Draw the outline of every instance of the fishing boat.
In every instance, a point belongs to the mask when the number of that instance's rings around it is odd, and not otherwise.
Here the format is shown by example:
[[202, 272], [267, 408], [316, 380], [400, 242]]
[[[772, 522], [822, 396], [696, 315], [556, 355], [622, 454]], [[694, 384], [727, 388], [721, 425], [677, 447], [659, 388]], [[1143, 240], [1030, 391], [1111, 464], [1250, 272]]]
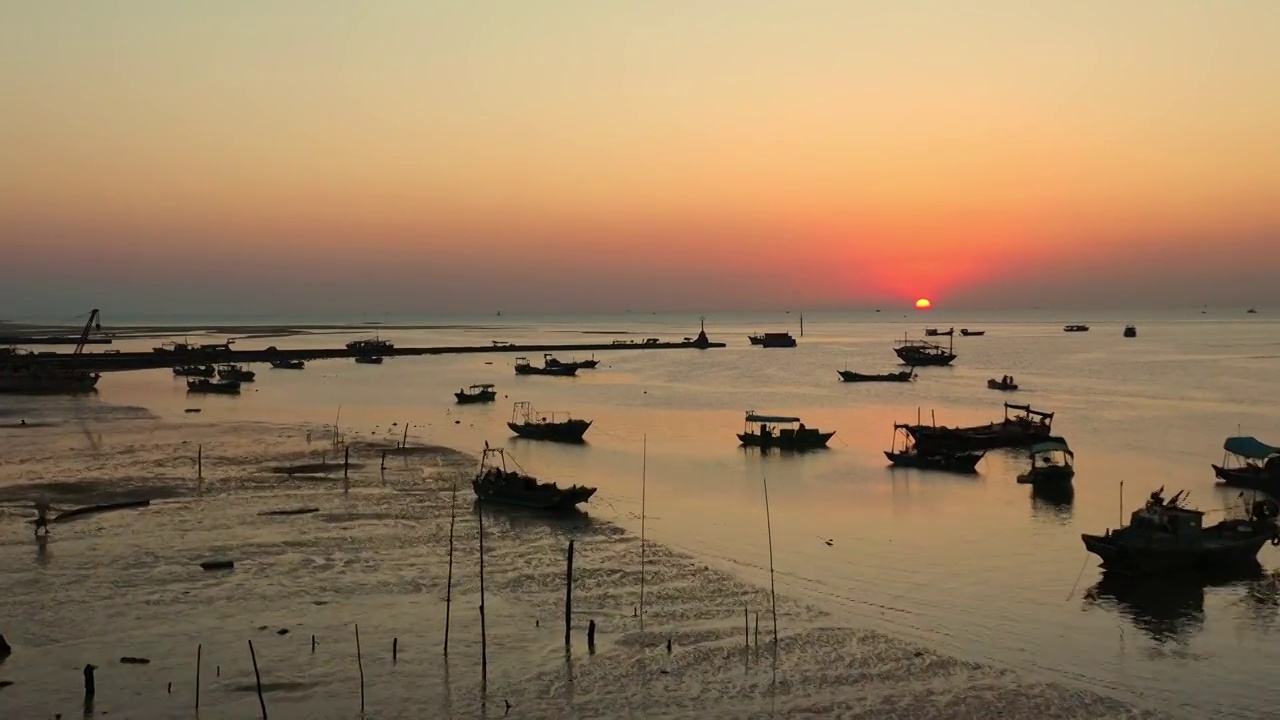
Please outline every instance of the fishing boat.
[[384, 358], [379, 355], [358, 355], [354, 357], [354, 362], [358, 364], [381, 364], [384, 362]]
[[544, 366], [549, 368], [564, 367], [572, 367], [578, 369], [595, 369], [599, 362], [594, 356], [587, 360], [574, 360], [567, 362], [560, 361], [554, 357], [549, 353], [544, 354]]
[[1228, 437], [1223, 444], [1224, 454], [1222, 465], [1212, 465], [1215, 475], [1222, 485], [1260, 491], [1280, 498], [1280, 449], [1249, 436]]
[[1100, 557], [1105, 570], [1122, 574], [1141, 575], [1199, 571], [1219, 571], [1234, 567], [1245, 567], [1257, 562], [1257, 554], [1267, 542], [1280, 546], [1280, 532], [1275, 521], [1280, 509], [1274, 500], [1258, 500], [1249, 505], [1245, 518], [1229, 518], [1205, 528], [1203, 512], [1185, 507], [1186, 494], [1182, 490], [1165, 502], [1162, 487], [1152, 493], [1142, 508], [1133, 512], [1128, 526], [1113, 530], [1108, 529], [1104, 535], [1081, 534], [1086, 550]]
[[[937, 450], [922, 453], [910, 433], [910, 426], [905, 424], [894, 424], [895, 431], [893, 447], [884, 453], [893, 466], [968, 474], [977, 473], [976, 465], [985, 455], [985, 450], [963, 451]], [[899, 450], [899, 439], [901, 439], [901, 447]]]
[[835, 432], [821, 432], [816, 429], [808, 428], [798, 417], [761, 415], [753, 411], [748, 411], [745, 418], [744, 431], [737, 436], [743, 446], [797, 450], [825, 448]]
[[157, 347], [153, 348], [153, 353], [179, 355], [214, 355], [230, 352], [234, 340], [228, 340], [224, 343], [196, 344], [185, 342], [166, 342]]
[[926, 336], [952, 336], [954, 332], [954, 328], [950, 328], [946, 330], [940, 330], [936, 328], [926, 328], [925, 333]]
[[181, 366], [172, 368], [174, 376], [191, 377], [199, 377], [210, 378], [215, 376], [217, 372], [216, 368], [211, 365], [204, 365], [200, 366]]
[[270, 361], [271, 367], [275, 369], [281, 369], [300, 370], [305, 369], [306, 363], [302, 360], [296, 360], [284, 359]]
[[1012, 376], [1005, 375], [1000, 380], [990, 379], [986, 382], [989, 389], [1005, 391], [1017, 391], [1019, 387]]
[[538, 367], [531, 364], [527, 358], [523, 357], [517, 357], [514, 363], [514, 370], [516, 375], [539, 375], [562, 376], [575, 376], [577, 372], [578, 368], [574, 366], [551, 367], [547, 366]]
[[228, 394], [239, 394], [241, 390], [241, 382], [234, 380], [216, 381], [203, 378], [189, 378], [187, 381], [187, 389], [189, 393]]
[[1017, 405], [1004, 403], [1005, 415], [1003, 420], [977, 426], [951, 428], [942, 426], [917, 424], [909, 427], [911, 434], [921, 448], [928, 452], [1027, 447], [1052, 437], [1051, 426], [1054, 413], [1035, 410], [1028, 405]]
[[528, 474], [512, 459], [519, 471], [508, 470], [506, 462], [508, 455], [503, 448], [490, 448], [486, 443], [478, 472], [473, 481], [473, 490], [480, 501], [551, 511], [573, 510], [578, 504], [588, 501], [596, 492], [597, 488], [577, 485], [562, 489], [554, 482], [540, 482], [534, 477]]
[[1126, 325], [1123, 331], [1123, 337], [1128, 338], [1133, 338], [1137, 336], [1137, 331], [1135, 325]]
[[354, 340], [347, 343], [345, 346], [350, 352], [368, 355], [374, 355], [385, 354], [385, 352], [394, 348], [394, 346], [391, 342], [380, 339], [380, 337], [375, 336], [375, 338], [369, 338]]
[[458, 404], [473, 404], [478, 403], [491, 402], [496, 399], [496, 394], [495, 385], [486, 383], [473, 385], [466, 389], [454, 393]]
[[1255, 308], [1251, 308], [1246, 311], [1246, 314], [1257, 314], [1258, 312]]
[[41, 395], [56, 394], [76, 394], [93, 392], [101, 375], [80, 370], [45, 368], [31, 366], [19, 367], [0, 367], [0, 393]]
[[[957, 358], [953, 351], [953, 345], [946, 347], [923, 340], [912, 340], [905, 337], [894, 348], [895, 353], [903, 363], [914, 367], [919, 366], [947, 366]], [[953, 343], [954, 336], [949, 336]]]
[[837, 371], [840, 378], [846, 382], [909, 382], [916, 379], [916, 375], [913, 368], [904, 371], [879, 374], [866, 374], [845, 370], [841, 370]]
[[751, 344], [768, 348], [784, 348], [797, 347], [797, 340], [787, 332], [767, 332], [748, 336]]
[[242, 382], [253, 382], [257, 374], [254, 371], [248, 370], [238, 365], [226, 364], [219, 366], [217, 373], [218, 377], [223, 380]]
[[521, 438], [574, 443], [583, 441], [583, 437], [593, 422], [573, 418], [567, 413], [553, 412], [546, 415], [535, 410], [530, 402], [520, 401], [513, 404], [512, 420], [508, 422], [508, 427]]
[[1064, 332], [1086, 332], [1090, 329], [1088, 325], [1080, 324], [1071, 324], [1063, 327]]
[[967, 328], [963, 328], [959, 331], [961, 335], [966, 337], [983, 336], [985, 335], [985, 331], [981, 330], [971, 330]]
[[1071, 483], [1074, 476], [1074, 454], [1063, 438], [1052, 438], [1029, 447], [1031, 464], [1027, 472], [1018, 475], [1017, 482], [1021, 484], [1042, 485], [1066, 485]]

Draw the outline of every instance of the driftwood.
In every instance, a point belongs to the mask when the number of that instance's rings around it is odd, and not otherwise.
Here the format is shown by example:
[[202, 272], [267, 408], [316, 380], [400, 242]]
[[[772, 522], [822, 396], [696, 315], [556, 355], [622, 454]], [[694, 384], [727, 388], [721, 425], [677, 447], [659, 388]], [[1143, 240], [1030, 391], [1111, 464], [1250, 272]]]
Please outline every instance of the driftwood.
[[309, 514], [319, 512], [319, 508], [312, 507], [308, 508], [297, 508], [265, 511], [258, 514], [261, 516], [279, 516], [298, 515]]

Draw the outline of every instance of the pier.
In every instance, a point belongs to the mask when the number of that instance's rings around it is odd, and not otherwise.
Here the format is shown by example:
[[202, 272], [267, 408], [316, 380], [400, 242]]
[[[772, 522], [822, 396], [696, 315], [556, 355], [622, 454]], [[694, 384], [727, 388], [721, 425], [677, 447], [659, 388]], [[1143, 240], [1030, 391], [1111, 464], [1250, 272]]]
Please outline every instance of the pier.
[[544, 353], [674, 350], [701, 350], [727, 347], [725, 343], [712, 342], [703, 338], [674, 342], [665, 342], [652, 339], [641, 342], [576, 343], [572, 344], [515, 344], [468, 346], [404, 347], [381, 348], [377, 350], [340, 348], [236, 350], [224, 349], [213, 351], [167, 352], [43, 353], [21, 357], [23, 363], [45, 368], [74, 369], [97, 372], [156, 369], [188, 365], [212, 365], [230, 363], [262, 363], [285, 360], [317, 360], [351, 358], [374, 355], [387, 358], [436, 355], [482, 353], [523, 355], [535, 357]]

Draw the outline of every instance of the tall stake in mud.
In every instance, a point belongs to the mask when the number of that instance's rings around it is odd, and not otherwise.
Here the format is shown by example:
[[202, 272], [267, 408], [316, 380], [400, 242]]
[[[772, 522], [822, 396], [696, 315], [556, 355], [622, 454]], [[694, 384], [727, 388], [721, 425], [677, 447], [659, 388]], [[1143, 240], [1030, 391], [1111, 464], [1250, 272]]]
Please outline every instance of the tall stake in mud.
[[200, 479], [202, 478], [202, 444], [198, 445], [197, 458], [197, 478]]
[[407, 434], [411, 423], [406, 422], [404, 428], [401, 446], [400, 446], [402, 450], [407, 448]]
[[769, 551], [771, 604], [773, 627], [774, 656], [777, 657], [778, 639], [775, 574], [774, 569], [774, 558], [772, 541], [771, 520], [767, 488], [767, 479], [762, 471], [762, 482], [764, 493]]
[[456, 514], [457, 481], [455, 477], [452, 487], [450, 524], [449, 537], [449, 551], [446, 596], [446, 626], [444, 634], [444, 644], [443, 653], [447, 659], [451, 616], [451, 591], [454, 554], [454, 545]]
[[570, 648], [571, 642], [572, 600], [573, 569], [574, 547], [574, 540], [570, 539], [568, 547], [567, 554], [566, 583], [565, 616], [565, 645], [567, 651]]
[[479, 512], [479, 544], [480, 566], [480, 604], [479, 608], [482, 639], [482, 696], [487, 686], [487, 634], [485, 610], [484, 558], [483, 500], [478, 500], [477, 505]]
[[349, 446], [344, 445], [344, 462], [343, 464], [344, 480], [348, 478], [349, 472]]
[[364, 673], [363, 672], [361, 647], [358, 626], [358, 622], [355, 626], [355, 635], [357, 650], [357, 657], [360, 685], [360, 712], [363, 714], [365, 707]]
[[646, 541], [645, 536], [646, 498], [647, 464], [647, 435], [644, 435], [642, 441], [642, 499], [641, 516], [641, 571], [640, 582], [639, 619], [640, 631], [644, 630], [644, 600], [646, 565]]
[[262, 714], [263, 720], [267, 720], [268, 716], [263, 695], [260, 675], [253, 646], [251, 639], [248, 643], [255, 674], [256, 688]]
[[196, 673], [195, 694], [195, 707], [197, 714], [199, 709], [200, 695], [201, 656], [202, 654], [202, 644], [198, 644], [197, 651]]

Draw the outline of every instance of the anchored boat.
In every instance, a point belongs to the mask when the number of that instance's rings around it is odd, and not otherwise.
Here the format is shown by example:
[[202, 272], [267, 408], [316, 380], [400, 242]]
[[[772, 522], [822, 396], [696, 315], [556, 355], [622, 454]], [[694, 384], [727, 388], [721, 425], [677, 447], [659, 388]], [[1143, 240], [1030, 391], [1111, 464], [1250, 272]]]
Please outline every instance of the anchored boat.
[[226, 364], [219, 367], [217, 374], [220, 379], [224, 380], [242, 382], [253, 382], [257, 374], [238, 365]]
[[191, 378], [187, 380], [187, 389], [189, 393], [224, 394], [239, 394], [241, 390], [241, 383], [235, 380], [221, 381], [217, 381], [201, 378]]
[[541, 367], [532, 365], [526, 357], [517, 357], [514, 363], [514, 370], [517, 375], [539, 375], [562, 376], [575, 376], [578, 369], [576, 366], [563, 366], [553, 367], [545, 365]]
[[1223, 485], [1255, 490], [1274, 495], [1280, 495], [1280, 449], [1248, 436], [1228, 437], [1223, 444], [1224, 458], [1221, 465], [1212, 465], [1216, 476]]
[[1005, 391], [1017, 391], [1019, 387], [1012, 376], [1007, 375], [998, 380], [992, 379], [987, 380], [987, 385], [989, 389]]
[[963, 328], [959, 331], [961, 335], [966, 337], [983, 336], [985, 335], [985, 331], [981, 330], [971, 330], [967, 328]]
[[1126, 325], [1123, 332], [1123, 337], [1128, 338], [1133, 338], [1137, 336], [1137, 331], [1135, 325]]
[[950, 328], [944, 331], [936, 328], [926, 328], [925, 333], [926, 336], [951, 336], [954, 332], [954, 328]]
[[846, 370], [841, 370], [837, 371], [840, 378], [846, 382], [909, 382], [916, 379], [916, 375], [913, 368], [907, 370], [898, 372], [879, 374], [864, 374]]
[[[913, 367], [920, 366], [947, 366], [957, 358], [953, 351], [953, 344], [946, 347], [923, 340], [912, 340], [905, 337], [894, 348], [895, 353], [903, 363]], [[954, 336], [949, 336], [951, 344], [954, 340]]]
[[[969, 474], [976, 473], [976, 465], [985, 455], [985, 450], [943, 450], [921, 451], [910, 433], [910, 425], [896, 423], [893, 448], [883, 453], [894, 466]], [[901, 438], [901, 449], [897, 449]]]
[[473, 404], [478, 403], [491, 402], [496, 399], [496, 394], [495, 385], [490, 383], [472, 385], [466, 389], [454, 393], [458, 404]]
[[560, 361], [554, 357], [549, 353], [544, 354], [544, 366], [549, 368], [570, 367], [577, 369], [592, 369], [596, 368], [599, 362], [594, 356], [587, 360], [575, 360], [567, 362]]
[[1021, 484], [1029, 484], [1037, 486], [1068, 485], [1072, 482], [1074, 475], [1074, 454], [1063, 438], [1052, 438], [1030, 447], [1031, 467], [1024, 473], [1018, 475], [1017, 482]]
[[1275, 521], [1280, 509], [1272, 499], [1252, 502], [1244, 519], [1227, 519], [1208, 527], [1203, 526], [1204, 512], [1184, 507], [1186, 496], [1183, 490], [1167, 501], [1163, 500], [1163, 487], [1151, 493], [1143, 508], [1132, 512], [1129, 526], [1108, 531], [1103, 535], [1082, 534], [1083, 543], [1088, 551], [1101, 557], [1103, 569], [1124, 574], [1144, 575], [1194, 571], [1218, 571], [1255, 564], [1257, 553], [1268, 542], [1280, 545], [1280, 532]]
[[800, 450], [825, 448], [835, 432], [821, 432], [816, 429], [808, 428], [798, 417], [761, 415], [753, 411], [747, 411], [745, 419], [744, 431], [737, 436], [743, 446]]
[[[549, 511], [573, 510], [579, 504], [587, 501], [596, 493], [596, 488], [577, 485], [562, 489], [554, 482], [540, 482], [534, 477], [524, 472], [508, 470], [506, 464], [507, 454], [503, 448], [491, 448], [486, 444], [482, 457], [480, 467], [473, 481], [473, 489], [478, 500]], [[512, 462], [519, 468], [513, 457]], [[496, 456], [497, 462], [491, 460]]]
[[1080, 324], [1073, 324], [1064, 326], [1064, 332], [1086, 332], [1090, 329], [1088, 325]]
[[572, 418], [566, 413], [556, 413], [542, 414], [536, 411], [529, 401], [514, 402], [512, 418], [507, 426], [516, 434], [522, 438], [574, 443], [583, 441], [583, 437], [593, 422]]
[[202, 366], [181, 366], [173, 368], [173, 372], [174, 376], [213, 378], [217, 373], [216, 367], [209, 365], [204, 365]]
[[767, 332], [748, 336], [751, 344], [768, 348], [784, 348], [797, 347], [797, 340], [787, 332]]
[[301, 360], [295, 360], [285, 359], [283, 360], [274, 360], [270, 362], [271, 367], [275, 369], [283, 369], [300, 370], [305, 369], [305, 361]]
[[84, 371], [30, 367], [0, 367], [0, 393], [44, 395], [49, 394], [76, 394], [93, 392], [101, 375]]
[[918, 424], [908, 428], [918, 445], [930, 452], [945, 450], [967, 450], [1026, 447], [1052, 437], [1051, 426], [1054, 413], [1035, 410], [1028, 405], [1017, 405], [1004, 403], [1005, 415], [1004, 420], [977, 426], [951, 428], [932, 425], [927, 426]]

